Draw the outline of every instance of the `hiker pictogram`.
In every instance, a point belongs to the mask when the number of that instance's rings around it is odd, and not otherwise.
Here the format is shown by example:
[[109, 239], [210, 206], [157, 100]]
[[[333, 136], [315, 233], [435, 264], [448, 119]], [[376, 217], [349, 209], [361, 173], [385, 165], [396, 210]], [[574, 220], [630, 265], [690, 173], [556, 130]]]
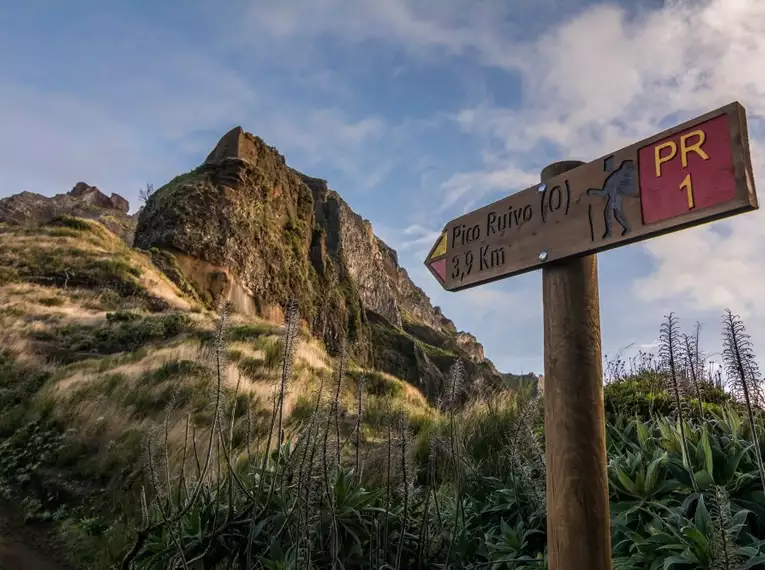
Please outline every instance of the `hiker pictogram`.
[[611, 172], [606, 179], [602, 188], [590, 188], [585, 192], [589, 196], [603, 196], [607, 198], [604, 208], [604, 218], [606, 231], [602, 237], [606, 239], [612, 235], [612, 216], [622, 226], [622, 237], [631, 231], [631, 227], [624, 213], [622, 200], [623, 196], [638, 197], [637, 170], [633, 160], [624, 160], [619, 167]]

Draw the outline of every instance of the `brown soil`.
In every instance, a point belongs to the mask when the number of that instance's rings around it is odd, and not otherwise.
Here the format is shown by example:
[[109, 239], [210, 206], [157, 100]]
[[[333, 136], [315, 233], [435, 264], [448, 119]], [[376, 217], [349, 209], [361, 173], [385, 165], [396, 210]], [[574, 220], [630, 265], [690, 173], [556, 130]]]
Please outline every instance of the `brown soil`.
[[9, 504], [0, 503], [0, 570], [72, 570], [71, 567], [61, 562], [62, 557], [55, 546], [55, 540], [50, 527], [46, 525], [34, 524], [26, 524]]

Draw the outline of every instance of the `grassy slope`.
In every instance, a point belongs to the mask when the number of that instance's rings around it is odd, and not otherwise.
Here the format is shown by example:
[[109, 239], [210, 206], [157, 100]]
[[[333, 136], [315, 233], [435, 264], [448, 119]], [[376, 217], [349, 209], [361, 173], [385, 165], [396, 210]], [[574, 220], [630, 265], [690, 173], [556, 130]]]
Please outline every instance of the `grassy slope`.
[[[20, 508], [33, 524], [51, 525], [75, 568], [107, 568], [125, 551], [140, 513], [140, 488], [164, 487], [161, 477], [152, 483], [143, 476], [148, 462], [162, 476], [165, 461], [176, 474], [188, 431], [205, 457], [217, 376], [221, 372], [226, 425], [232, 417], [233, 463], [242, 464], [248, 440], [255, 447], [267, 439], [271, 399], [280, 375], [282, 327], [262, 321], [232, 317], [226, 330], [225, 353], [216, 365], [216, 317], [186, 298], [152, 266], [150, 254], [132, 251], [96, 224], [67, 219], [34, 231], [0, 227], [0, 459], [0, 495]], [[345, 497], [344, 509], [337, 508], [338, 519], [348, 527], [337, 550], [351, 569], [359, 552], [405, 561], [398, 568], [418, 567], [411, 561], [450, 562], [460, 568], [545, 568], [545, 473], [538, 410], [508, 395], [473, 404], [452, 418], [429, 407], [417, 389], [389, 375], [359, 369], [350, 361], [340, 392], [343, 441], [352, 433], [357, 382], [364, 373], [363, 489], [343, 470], [334, 475], [333, 500]], [[703, 390], [703, 409], [691, 399], [685, 435], [690, 453], [684, 462], [670, 396], [657, 370], [643, 368], [606, 387], [610, 492], [615, 570], [644, 570], [669, 566], [677, 570], [736, 568], [720, 557], [737, 556], [752, 569], [765, 568], [765, 500], [752, 447], [752, 431], [744, 416], [728, 408], [731, 398], [710, 385]], [[327, 556], [326, 506], [307, 513], [310, 529], [298, 518], [286, 525], [297, 484], [281, 480], [262, 515], [268, 527], [258, 544], [281, 543], [265, 555], [273, 568], [282, 567], [301, 533], [308, 532], [315, 556]], [[298, 436], [310, 421], [314, 388], [323, 381], [327, 393], [335, 377], [336, 363], [301, 329], [285, 406], [287, 436]], [[391, 477], [392, 500], [385, 496], [390, 408], [404, 410], [409, 418], [411, 462], [399, 461]], [[236, 490], [225, 536], [216, 535], [220, 520], [208, 518], [204, 536], [228, 541], [234, 552], [242, 553], [242, 541], [233, 524], [249, 515], [247, 494]], [[229, 503], [224, 466], [221, 488], [212, 476], [199, 504], [182, 521], [190, 527]], [[141, 552], [141, 568], [167, 567], [159, 563], [176, 552], [168, 533], [161, 528], [152, 533]], [[196, 533], [186, 531], [183, 547], [192, 553], [200, 551]], [[319, 490], [309, 504], [323, 501], [323, 473], [312, 474]], [[756, 430], [765, 441], [765, 427], [758, 411]], [[288, 527], [278, 541], [270, 530]], [[211, 552], [208, 557], [225, 561], [225, 553]], [[407, 469], [411, 485], [400, 484]], [[717, 544], [723, 528], [727, 546]], [[406, 439], [393, 434], [397, 446]], [[402, 525], [409, 530], [400, 543]]]
[[[33, 520], [53, 521], [64, 539], [74, 565], [91, 568], [106, 567], [125, 546], [127, 526], [138, 516], [138, 494], [146, 461], [146, 438], [167, 426], [169, 463], [178, 464], [188, 422], [201, 432], [209, 425], [215, 373], [214, 337], [217, 316], [203, 309], [192, 297], [183, 295], [152, 263], [152, 254], [131, 250], [99, 224], [72, 218], [64, 218], [36, 230], [0, 227], [0, 373], [0, 490], [5, 498], [23, 502], [24, 515]], [[227, 331], [224, 391], [229, 401], [236, 399], [234, 430], [239, 452], [243, 454], [249, 418], [252, 439], [265, 435], [281, 359], [281, 325], [232, 316]], [[355, 381], [364, 372], [367, 409], [364, 432], [369, 442], [379, 438], [388, 406], [405, 409], [415, 426], [438, 416], [415, 388], [389, 375], [355, 368], [351, 362], [341, 393], [341, 407], [351, 410], [356, 399]], [[290, 389], [285, 404], [287, 432], [299, 425], [311, 406], [311, 392], [321, 378], [330, 379], [332, 364], [324, 351], [303, 329], [300, 333]]]

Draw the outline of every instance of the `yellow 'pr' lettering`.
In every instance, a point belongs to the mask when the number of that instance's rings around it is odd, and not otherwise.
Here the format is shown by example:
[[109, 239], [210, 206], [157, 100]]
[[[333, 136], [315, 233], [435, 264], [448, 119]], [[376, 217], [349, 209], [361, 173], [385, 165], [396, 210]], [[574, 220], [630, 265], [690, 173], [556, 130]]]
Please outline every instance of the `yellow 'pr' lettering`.
[[[677, 145], [673, 141], [669, 141], [660, 145], [659, 145], [654, 148], [655, 153], [655, 157], [656, 173], [657, 178], [661, 176], [661, 164], [670, 160], [676, 156], [677, 150]], [[669, 155], [662, 157], [661, 155], [661, 151], [666, 148], [670, 149]]]
[[[703, 130], [699, 129], [693, 132], [680, 136], [680, 147], [681, 159], [683, 168], [688, 167], [687, 155], [692, 151], [694, 152], [704, 160], [708, 160], [710, 158], [701, 148], [705, 141], [705, 134]], [[698, 141], [687, 147], [687, 141], [692, 137], [698, 137]]]

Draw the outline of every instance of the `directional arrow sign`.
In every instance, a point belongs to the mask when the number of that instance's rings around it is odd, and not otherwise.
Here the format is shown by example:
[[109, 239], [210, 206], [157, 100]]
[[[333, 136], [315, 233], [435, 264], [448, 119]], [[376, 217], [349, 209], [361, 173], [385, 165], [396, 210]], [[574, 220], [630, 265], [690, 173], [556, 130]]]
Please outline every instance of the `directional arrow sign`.
[[752, 210], [758, 209], [750, 157], [745, 110], [738, 102], [726, 106], [566, 172], [542, 184], [531, 187], [455, 219], [447, 224], [424, 262], [445, 290], [456, 291], [537, 269], [550, 262], [598, 252]]

